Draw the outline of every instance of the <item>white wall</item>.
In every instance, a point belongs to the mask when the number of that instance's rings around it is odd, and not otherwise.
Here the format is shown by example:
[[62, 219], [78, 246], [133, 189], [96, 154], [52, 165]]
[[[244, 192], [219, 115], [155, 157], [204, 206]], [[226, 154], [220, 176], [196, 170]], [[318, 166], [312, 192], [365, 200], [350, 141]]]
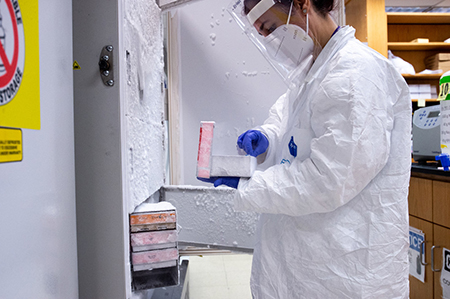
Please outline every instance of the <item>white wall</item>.
[[230, 14], [225, 10], [231, 0], [203, 0], [189, 4], [178, 9], [181, 70], [180, 74], [181, 86], [181, 125], [182, 145], [180, 150], [182, 154], [182, 175], [181, 184], [203, 185], [195, 176], [200, 121], [216, 121], [215, 135], [213, 143], [213, 155], [222, 154], [231, 155], [236, 154], [236, 141], [238, 136], [246, 130], [261, 124], [267, 118], [269, 109], [279, 96], [287, 89], [281, 78], [269, 64], [231, 18]]
[[0, 298], [34, 298], [38, 299], [63, 298], [78, 298], [75, 214], [74, 147], [73, 124], [72, 35], [72, 0], [48, 0], [39, 2], [40, 99], [41, 103], [41, 130], [23, 130], [23, 162], [0, 164], [0, 234], [1, 238], [0, 255]]

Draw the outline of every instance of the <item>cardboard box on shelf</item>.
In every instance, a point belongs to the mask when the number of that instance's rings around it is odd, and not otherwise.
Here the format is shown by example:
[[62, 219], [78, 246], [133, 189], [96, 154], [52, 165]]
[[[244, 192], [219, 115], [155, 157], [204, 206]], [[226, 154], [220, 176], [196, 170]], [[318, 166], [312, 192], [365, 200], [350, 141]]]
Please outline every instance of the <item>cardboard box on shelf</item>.
[[411, 43], [428, 43], [429, 41], [429, 39], [427, 38], [417, 38], [413, 40], [412, 39]]
[[426, 68], [432, 70], [436, 70], [440, 69], [444, 72], [449, 71], [450, 69], [450, 53], [440, 53], [430, 56], [425, 59], [425, 64]]

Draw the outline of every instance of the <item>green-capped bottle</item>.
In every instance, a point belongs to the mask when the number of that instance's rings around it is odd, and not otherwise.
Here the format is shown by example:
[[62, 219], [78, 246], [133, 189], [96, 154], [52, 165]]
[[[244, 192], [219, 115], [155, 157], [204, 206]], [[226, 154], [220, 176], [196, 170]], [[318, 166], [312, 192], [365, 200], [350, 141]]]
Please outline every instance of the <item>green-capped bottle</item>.
[[450, 71], [448, 71], [442, 75], [440, 79], [440, 88], [438, 100], [440, 101], [440, 118], [441, 122], [440, 127], [441, 151], [441, 155], [437, 156], [435, 160], [440, 160], [443, 167], [445, 171], [450, 171], [450, 100], [450, 95], [449, 91], [450, 83]]
[[439, 82], [440, 88], [438, 100], [441, 101], [446, 100], [450, 100], [450, 71], [448, 71], [442, 75]]

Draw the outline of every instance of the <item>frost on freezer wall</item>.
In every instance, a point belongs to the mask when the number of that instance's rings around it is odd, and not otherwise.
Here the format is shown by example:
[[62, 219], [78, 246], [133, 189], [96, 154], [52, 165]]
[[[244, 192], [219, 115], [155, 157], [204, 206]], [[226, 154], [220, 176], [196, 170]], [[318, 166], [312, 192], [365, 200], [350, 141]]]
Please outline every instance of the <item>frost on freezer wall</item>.
[[179, 232], [179, 241], [193, 243], [209, 244], [223, 246], [233, 246], [243, 248], [254, 248], [256, 225], [258, 218], [258, 214], [254, 213], [240, 212], [236, 212], [233, 207], [234, 189], [222, 187], [217, 188], [189, 186], [163, 186], [162, 191], [164, 200], [173, 204], [177, 209], [177, 223], [180, 227]]
[[160, 10], [154, 1], [134, 0], [136, 1], [124, 1], [124, 44], [126, 52], [126, 87], [125, 91], [126, 139], [128, 156], [127, 171], [129, 202], [129, 212], [133, 211], [136, 206], [145, 200], [162, 186], [165, 178], [164, 167], [165, 160], [164, 127], [164, 106], [161, 82], [163, 71], [163, 47]]

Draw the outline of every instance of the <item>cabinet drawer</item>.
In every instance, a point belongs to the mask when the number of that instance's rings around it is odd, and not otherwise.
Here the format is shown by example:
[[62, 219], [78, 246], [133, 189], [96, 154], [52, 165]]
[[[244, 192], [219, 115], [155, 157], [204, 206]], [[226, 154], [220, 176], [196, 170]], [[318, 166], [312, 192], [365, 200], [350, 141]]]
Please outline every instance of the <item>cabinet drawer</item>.
[[433, 222], [440, 225], [450, 228], [450, 183], [447, 182], [433, 181]]
[[410, 183], [408, 200], [409, 202], [409, 214], [431, 222], [433, 221], [433, 202], [432, 198], [433, 190], [433, 181], [431, 180], [413, 177], [411, 177]]
[[[435, 261], [434, 265], [435, 269], [441, 269], [443, 265], [442, 254], [442, 248], [450, 249], [450, 229], [437, 225], [433, 225], [434, 245], [441, 247], [434, 250], [434, 261]], [[440, 280], [441, 272], [434, 272], [434, 299], [442, 299], [442, 288], [440, 284]]]

